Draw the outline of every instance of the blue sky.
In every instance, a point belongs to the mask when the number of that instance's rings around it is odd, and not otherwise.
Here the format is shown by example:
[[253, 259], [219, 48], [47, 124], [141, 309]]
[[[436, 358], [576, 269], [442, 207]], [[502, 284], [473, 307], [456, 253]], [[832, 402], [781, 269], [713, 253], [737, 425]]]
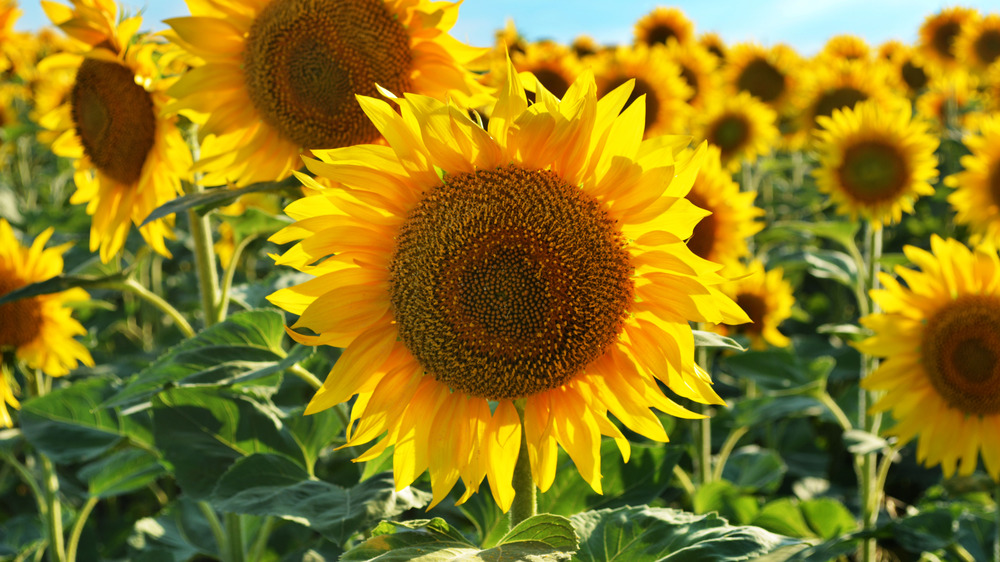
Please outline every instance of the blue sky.
[[[830, 36], [841, 33], [855, 33], [875, 45], [892, 38], [914, 43], [920, 24], [926, 16], [955, 3], [932, 0], [687, 0], [666, 4], [650, 0], [465, 0], [452, 35], [471, 44], [483, 46], [491, 44], [494, 30], [502, 27], [508, 18], [513, 18], [520, 31], [529, 39], [551, 38], [566, 44], [581, 33], [589, 34], [602, 44], [625, 43], [631, 40], [634, 22], [659, 4], [680, 7], [695, 24], [696, 32], [715, 31], [728, 43], [752, 40], [768, 45], [780, 42], [788, 43], [804, 54], [815, 53]], [[145, 28], [162, 29], [161, 20], [190, 14], [183, 0], [120, 0], [123, 5], [136, 9], [145, 7]], [[48, 23], [38, 0], [20, 0], [24, 14], [16, 27], [24, 30], [35, 29]], [[961, 3], [984, 12], [1000, 12], [1000, 0], [976, 0]]]

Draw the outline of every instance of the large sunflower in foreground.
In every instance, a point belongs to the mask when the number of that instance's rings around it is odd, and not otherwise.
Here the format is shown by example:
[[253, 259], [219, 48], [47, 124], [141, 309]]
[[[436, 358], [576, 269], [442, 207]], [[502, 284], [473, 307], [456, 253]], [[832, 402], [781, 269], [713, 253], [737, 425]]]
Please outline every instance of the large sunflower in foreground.
[[938, 176], [936, 152], [939, 140], [929, 133], [926, 122], [912, 118], [908, 105], [890, 111], [879, 107], [873, 102], [864, 102], [852, 109], [834, 110], [832, 117], [820, 117], [819, 122], [823, 129], [816, 134], [820, 165], [814, 172], [819, 190], [830, 195], [839, 212], [854, 218], [863, 217], [879, 227], [900, 221], [903, 212], [912, 213], [914, 201], [920, 196], [934, 194], [934, 188], [929, 182]]
[[945, 184], [957, 190], [948, 196], [948, 201], [956, 211], [956, 222], [970, 225], [973, 235], [972, 243], [977, 243], [981, 240], [989, 241], [1000, 248], [1000, 116], [994, 115], [981, 121], [981, 132], [966, 137], [962, 140], [971, 153], [962, 157], [960, 161], [963, 171], [945, 178]]
[[[60, 134], [51, 147], [56, 154], [74, 159], [76, 191], [71, 199], [71, 203], [87, 203], [86, 211], [92, 216], [90, 251], [99, 251], [102, 261], [107, 262], [120, 251], [132, 226], [141, 224], [152, 211], [181, 193], [181, 178], [186, 176], [191, 162], [190, 153], [176, 125], [176, 118], [164, 116], [162, 111], [167, 99], [163, 91], [167, 83], [154, 63], [160, 45], [135, 37], [142, 18], [129, 18], [116, 25], [117, 7], [112, 0], [73, 0], [73, 8], [50, 2], [42, 3], [49, 18], [83, 47], [79, 53], [61, 53], [50, 56], [40, 63], [41, 72], [54, 74], [69, 69], [76, 73], [73, 85], [64, 103], [41, 118], [41, 125]], [[172, 220], [160, 219], [138, 229], [144, 240], [159, 254], [170, 256], [163, 239], [172, 237]]]
[[905, 254], [920, 270], [897, 267], [894, 271], [907, 283], [905, 288], [889, 274], [879, 274], [884, 289], [872, 291], [873, 300], [881, 306], [882, 312], [862, 318], [861, 323], [875, 334], [855, 346], [864, 353], [885, 358], [876, 371], [861, 383], [868, 390], [886, 393], [871, 407], [875, 411], [890, 411], [897, 423], [885, 433], [896, 436], [903, 444], [918, 437], [917, 459], [929, 466], [940, 464], [945, 476], [973, 473], [980, 452], [987, 471], [994, 480], [1000, 479], [1000, 261], [995, 247], [986, 244], [971, 250], [957, 241], [932, 235], [930, 252], [911, 246], [904, 247]]
[[192, 16], [167, 20], [179, 44], [206, 62], [183, 76], [169, 92], [179, 99], [177, 107], [208, 115], [200, 130], [203, 156], [194, 169], [206, 172], [207, 184], [244, 183], [284, 179], [300, 166], [302, 150], [332, 148], [377, 141], [379, 134], [356, 101], [354, 95], [378, 96], [378, 85], [395, 93], [414, 92], [437, 97], [471, 95], [479, 91], [472, 74], [464, 68], [487, 51], [462, 44], [446, 33], [457, 21], [458, 3], [417, 0], [187, 0]]
[[471, 121], [465, 110], [416, 94], [397, 100], [402, 113], [377, 98], [358, 98], [390, 146], [367, 145], [317, 152], [318, 160], [306, 159], [309, 170], [340, 184], [329, 190], [303, 175], [299, 176], [313, 192], [285, 209], [297, 222], [272, 238], [279, 243], [302, 239], [275, 261], [316, 275], [315, 280], [273, 293], [270, 302], [300, 316], [290, 332], [298, 342], [347, 348], [306, 410], [310, 414], [356, 397], [347, 441], [352, 447], [381, 439], [357, 460], [371, 460], [393, 445], [395, 484], [401, 489], [429, 469], [435, 505], [462, 479], [467, 500], [485, 478], [504, 512], [513, 500], [512, 476], [523, 434], [535, 484], [544, 492], [554, 481], [558, 445], [565, 449], [593, 490], [601, 492], [600, 436], [613, 436], [627, 459], [630, 446], [608, 414], [650, 440], [667, 441], [667, 434], [650, 407], [680, 417], [700, 417], [674, 403], [660, 388], [660, 381], [679, 396], [703, 403], [721, 403], [707, 374], [694, 364], [690, 321], [742, 322], [747, 316], [717, 289], [719, 266], [696, 257], [683, 243], [704, 213], [685, 199], [705, 150], [681, 151], [688, 139], [665, 136], [643, 141], [643, 104], [624, 109], [632, 84], [626, 83], [598, 101], [593, 77], [587, 72], [569, 88], [561, 102], [542, 90], [535, 105], [527, 105], [517, 73], [510, 67], [486, 131]]
[[[71, 316], [71, 310], [65, 304], [89, 300], [88, 294], [83, 289], [75, 288], [66, 291], [22, 299], [0, 305], [0, 351], [12, 349], [16, 358], [25, 363], [28, 368], [37, 369], [50, 376], [63, 376], [81, 363], [92, 366], [93, 361], [87, 349], [74, 338], [85, 333], [85, 329]], [[45, 244], [54, 231], [51, 227], [39, 235], [29, 247], [22, 246], [7, 221], [0, 218], [0, 296], [27, 285], [49, 279], [63, 272], [62, 254], [70, 247], [65, 245], [44, 249]], [[0, 426], [11, 426], [11, 418], [6, 408], [8, 404], [16, 408], [18, 404], [4, 373], [0, 373]]]
[[731, 173], [723, 167], [719, 148], [710, 144], [705, 160], [687, 197], [694, 205], [711, 213], [699, 222], [687, 242], [688, 248], [699, 257], [713, 262], [728, 264], [739, 260], [749, 253], [747, 239], [761, 230], [765, 224], [756, 220], [764, 214], [764, 210], [754, 206], [756, 191], [740, 192], [740, 186], [733, 181]]
[[759, 350], [765, 349], [769, 346], [787, 347], [792, 341], [778, 330], [781, 323], [791, 317], [794, 300], [792, 287], [784, 277], [781, 267], [766, 272], [763, 265], [760, 261], [754, 261], [747, 266], [737, 263], [731, 264], [726, 273], [735, 279], [721, 286], [725, 294], [733, 298], [749, 317], [750, 322], [721, 324], [714, 326], [714, 330], [724, 335], [743, 335], [749, 339], [751, 348]]

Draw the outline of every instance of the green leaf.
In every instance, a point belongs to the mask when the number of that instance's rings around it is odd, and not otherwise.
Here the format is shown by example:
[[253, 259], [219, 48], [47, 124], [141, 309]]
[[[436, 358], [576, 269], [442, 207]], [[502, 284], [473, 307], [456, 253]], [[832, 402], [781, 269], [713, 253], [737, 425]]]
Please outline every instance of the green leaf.
[[810, 527], [824, 540], [830, 540], [844, 535], [857, 528], [857, 522], [849, 510], [840, 502], [832, 498], [823, 497], [805, 501], [800, 504], [800, 508]]
[[715, 512], [727, 519], [734, 520], [740, 524], [749, 524], [759, 512], [758, 500], [753, 496], [745, 492], [731, 482], [724, 480], [719, 480], [704, 484], [698, 487], [693, 498], [693, 505], [695, 512], [700, 514]]
[[790, 396], [765, 396], [749, 399], [743, 399], [734, 406], [733, 411], [736, 425], [753, 427], [798, 417], [824, 417], [834, 422], [833, 416], [829, 411], [826, 406], [813, 396], [792, 395]]
[[892, 534], [906, 550], [917, 553], [937, 551], [948, 547], [955, 542], [958, 525], [950, 513], [943, 510], [935, 510], [936, 511], [923, 512], [895, 522], [891, 526]]
[[86, 289], [100, 287], [109, 284], [122, 282], [126, 279], [126, 275], [123, 271], [115, 274], [104, 276], [70, 275], [60, 275], [41, 281], [23, 286], [0, 296], [0, 305], [25, 298], [62, 292], [74, 288], [81, 288]]
[[220, 559], [216, 543], [207, 520], [195, 501], [183, 496], [169, 505], [155, 517], [148, 517], [137, 520], [127, 541], [129, 552], [127, 560], [156, 562], [167, 560], [171, 561], [190, 560], [206, 557], [213, 559]]
[[[343, 434], [344, 428], [340, 417], [334, 408], [330, 408], [308, 415], [303, 415], [304, 407], [294, 410], [285, 416], [284, 423], [303, 452], [307, 467], [314, 466], [322, 451], [330, 444], [334, 437]], [[392, 448], [389, 448], [388, 452], [391, 460]], [[389, 470], [392, 465], [390, 461]]]
[[807, 523], [797, 502], [788, 498], [781, 498], [766, 504], [752, 523], [771, 531], [785, 535], [806, 538], [811, 538], [816, 536]]
[[113, 390], [114, 380], [105, 378], [76, 379], [69, 385], [55, 390], [44, 396], [32, 399], [23, 403], [20, 415], [21, 429], [26, 439], [35, 447], [47, 455], [56, 463], [69, 463], [92, 459], [114, 446], [126, 437], [144, 443], [152, 442], [147, 430], [140, 422], [146, 414], [127, 417], [119, 416], [116, 410], [103, 407], [102, 403]]
[[723, 519], [714, 514], [698, 515], [668, 508], [626, 507], [613, 510], [591, 511], [572, 516], [571, 520], [580, 538], [580, 548], [574, 559], [584, 562], [609, 560], [690, 562], [747, 560], [798, 542], [772, 533], [760, 528], [731, 526]]
[[767, 350], [763, 351], [750, 351], [725, 357], [724, 362], [725, 369], [736, 377], [746, 377], [755, 381], [762, 390], [786, 390], [807, 385], [825, 379], [836, 363], [831, 357], [823, 356], [808, 360], [798, 356], [790, 350]]
[[282, 455], [258, 453], [239, 460], [219, 479], [210, 501], [221, 511], [280, 517], [312, 528], [336, 544], [342, 545], [356, 533], [367, 529], [381, 519], [392, 517], [408, 509], [425, 506], [430, 500], [430, 495], [412, 488], [396, 492], [391, 475], [386, 473], [360, 483], [352, 488], [343, 488], [327, 482], [313, 479], [297, 464]]
[[140, 403], [167, 386], [189, 386], [228, 385], [250, 381], [281, 372], [307, 357], [312, 352], [310, 347], [298, 346], [287, 356], [280, 345], [285, 334], [282, 315], [272, 310], [255, 310], [234, 314], [224, 321], [175, 346], [151, 365], [130, 379], [122, 390], [108, 400], [104, 406], [132, 405]]
[[793, 261], [803, 261], [807, 266], [809, 273], [815, 277], [834, 280], [853, 290], [857, 285], [858, 272], [857, 265], [852, 257], [842, 252], [829, 250], [820, 250], [808, 249], [789, 257]]
[[702, 347], [710, 347], [734, 349], [740, 351], [746, 351], [746, 348], [742, 346], [734, 339], [711, 332], [699, 330], [693, 330], [695, 346]]
[[230, 204], [245, 194], [260, 192], [277, 192], [290, 191], [301, 184], [294, 176], [280, 182], [263, 182], [237, 189], [230, 189], [226, 187], [215, 188], [182, 196], [167, 202], [152, 211], [141, 224], [140, 228], [153, 221], [162, 218], [193, 208], [198, 214], [203, 215], [214, 209]]
[[383, 521], [373, 532], [372, 537], [347, 552], [340, 558], [344, 561], [369, 560], [380, 562], [409, 561], [429, 562], [463, 560], [474, 562], [517, 562], [529, 560], [540, 562], [569, 560], [576, 547], [575, 534], [569, 520], [562, 517], [546, 514], [527, 519], [513, 529], [493, 549], [481, 550], [466, 540], [463, 535], [440, 518], [402, 522]]
[[79, 478], [88, 483], [88, 492], [91, 497], [106, 498], [124, 494], [142, 488], [167, 472], [154, 454], [138, 449], [126, 449], [111, 454], [85, 466], [78, 474]]
[[780, 229], [786, 229], [804, 233], [809, 235], [834, 241], [846, 248], [854, 246], [860, 222], [853, 221], [815, 222], [793, 221], [781, 221], [774, 224], [771, 228]]
[[304, 468], [305, 462], [303, 453], [273, 407], [248, 396], [217, 388], [173, 388], [153, 397], [153, 423], [156, 446], [173, 466], [176, 478], [185, 493], [196, 499], [206, 499], [224, 472], [240, 458], [255, 453], [281, 453]]
[[730, 456], [723, 470], [723, 477], [748, 492], [774, 493], [780, 485], [784, 475], [787, 471], [787, 467], [777, 452], [751, 445], [739, 449]]

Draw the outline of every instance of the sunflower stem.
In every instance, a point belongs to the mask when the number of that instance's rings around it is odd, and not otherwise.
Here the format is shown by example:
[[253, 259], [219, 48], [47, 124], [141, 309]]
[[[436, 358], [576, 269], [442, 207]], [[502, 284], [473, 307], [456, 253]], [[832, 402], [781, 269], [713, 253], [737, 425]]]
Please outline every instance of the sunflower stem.
[[[205, 328], [210, 327], [219, 321], [219, 284], [211, 230], [208, 216], [201, 216], [193, 209], [188, 209], [188, 215], [196, 259], [196, 268], [201, 296]], [[192, 127], [190, 133], [188, 142], [195, 160], [199, 158], [199, 146], [197, 138], [197, 127]], [[200, 174], [195, 174], [190, 183], [190, 193], [194, 194], [203, 192]]]
[[[64, 562], [66, 558], [62, 517], [62, 506], [59, 497], [59, 482], [54, 466], [49, 458], [43, 452], [36, 452], [42, 471], [42, 482], [46, 508], [44, 515], [49, 538], [49, 559], [55, 562]], [[46, 395], [49, 387], [41, 370], [36, 370], [34, 376], [36, 396], [40, 397]]]
[[514, 402], [521, 422], [521, 434], [519, 454], [515, 465], [512, 484], [515, 492], [514, 498], [509, 513], [509, 526], [511, 530], [525, 520], [535, 515], [537, 511], [536, 492], [531, 470], [527, 446], [527, 438], [524, 429], [524, 412], [523, 405]]
[[171, 318], [176, 324], [185, 337], [192, 337], [196, 334], [193, 329], [181, 313], [161, 297], [151, 291], [138, 282], [133, 279], [127, 279], [122, 282], [109, 283], [99, 285], [99, 287], [131, 293], [143, 299]]
[[[864, 269], [859, 275], [859, 284], [861, 284], [859, 308], [866, 314], [877, 313], [877, 304], [871, 299], [871, 291], [878, 288], [878, 276], [882, 247], [882, 229], [871, 220], [865, 223]], [[880, 492], [876, 452], [861, 455], [857, 460], [859, 469], [859, 480], [862, 514], [862, 526], [864, 531], [869, 531], [876, 525], [880, 500]], [[880, 424], [880, 415], [870, 416], [868, 412], [870, 398], [867, 390], [860, 385], [878, 366], [878, 359], [869, 355], [862, 355], [858, 397], [858, 426], [869, 433], [876, 433]], [[877, 545], [874, 538], [863, 539], [861, 557], [864, 562], [875, 562], [877, 554]]]
[[71, 529], [69, 541], [67, 547], [66, 556], [67, 562], [75, 562], [79, 541], [86, 522], [91, 512], [98, 502], [99, 498], [95, 496], [91, 496], [85, 503], [78, 513], [75, 521]]
[[236, 513], [225, 513], [225, 528], [227, 540], [226, 556], [225, 560], [228, 562], [242, 562], [245, 558], [242, 528], [242, 517]]
[[[698, 461], [698, 471], [700, 484], [705, 485], [712, 481], [713, 474], [711, 457], [712, 453], [711, 407], [707, 405], [701, 405], [701, 412], [705, 417], [697, 421], [698, 435], [697, 445]], [[712, 369], [711, 359], [706, 346], [696, 347], [696, 363], [710, 374]], [[698, 330], [705, 330], [707, 326], [699, 324]], [[744, 162], [744, 170], [748, 167]]]

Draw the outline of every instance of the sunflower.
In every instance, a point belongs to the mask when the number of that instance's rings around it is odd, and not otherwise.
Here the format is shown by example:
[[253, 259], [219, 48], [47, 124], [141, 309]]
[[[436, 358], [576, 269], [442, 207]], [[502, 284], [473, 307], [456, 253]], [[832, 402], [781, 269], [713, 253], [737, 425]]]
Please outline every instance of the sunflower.
[[847, 34], [839, 34], [828, 39], [818, 57], [827, 57], [844, 60], [865, 60], [871, 57], [871, 49], [865, 40], [855, 35]]
[[975, 121], [979, 119], [986, 105], [986, 101], [977, 86], [979, 81], [977, 77], [970, 74], [963, 69], [955, 69], [948, 73], [940, 75], [931, 80], [927, 88], [916, 100], [915, 104], [917, 113], [934, 124], [936, 133], [952, 128], [969, 129]]
[[923, 54], [929, 59], [947, 68], [953, 68], [959, 63], [956, 58], [955, 43], [964, 28], [980, 19], [980, 15], [976, 10], [964, 7], [954, 6], [942, 10], [935, 14], [926, 17], [919, 30], [919, 46]]
[[[0, 350], [12, 349], [15, 357], [32, 369], [38, 369], [49, 376], [63, 376], [82, 363], [93, 367], [93, 361], [87, 349], [73, 337], [87, 333], [85, 329], [72, 317], [68, 303], [88, 300], [89, 296], [83, 289], [76, 288], [65, 291], [21, 299], [0, 305]], [[63, 267], [62, 254], [69, 248], [70, 244], [44, 249], [53, 232], [52, 227], [40, 234], [29, 247], [22, 246], [7, 221], [0, 218], [0, 295], [4, 295], [14, 290], [33, 283], [46, 280], [62, 273]], [[5, 405], [18, 406], [5, 373], [0, 375], [0, 426], [11, 426], [11, 419]]]
[[828, 117], [837, 109], [853, 108], [857, 103], [870, 99], [887, 108], [897, 105], [910, 105], [893, 93], [904, 90], [889, 69], [888, 63], [881, 61], [843, 60], [829, 60], [823, 65], [811, 65], [804, 78], [798, 105], [803, 108], [799, 114], [801, 134], [810, 135], [816, 124], [817, 117]]
[[732, 94], [745, 91], [780, 112], [787, 108], [793, 100], [799, 86], [798, 76], [803, 62], [794, 49], [781, 44], [768, 48], [752, 43], [742, 43], [734, 46], [727, 51], [726, 65], [723, 71], [725, 80]]
[[[50, 19], [85, 48], [82, 53], [61, 53], [50, 56], [40, 63], [40, 71], [56, 73], [69, 69], [75, 73], [74, 83], [64, 103], [41, 118], [41, 125], [60, 134], [51, 147], [56, 154], [74, 159], [76, 191], [70, 202], [87, 204], [87, 211], [92, 217], [90, 251], [99, 251], [102, 261], [107, 262], [122, 249], [132, 224], [140, 225], [153, 210], [181, 193], [181, 181], [190, 166], [190, 154], [173, 117], [164, 117], [163, 109], [167, 99], [163, 91], [168, 83], [154, 64], [160, 45], [134, 35], [141, 24], [140, 17], [127, 18], [116, 26], [117, 8], [113, 1], [73, 0], [73, 8], [49, 2], [43, 4]], [[159, 254], [170, 256], [163, 239], [172, 237], [172, 220], [160, 219], [138, 229], [144, 239]]]
[[735, 96], [714, 98], [706, 108], [696, 116], [693, 126], [697, 138], [703, 139], [720, 149], [722, 164], [732, 172], [738, 170], [744, 160], [752, 162], [760, 155], [768, 154], [776, 146], [779, 136], [779, 132], [776, 126], [776, 114], [770, 107], [754, 98], [745, 91]]
[[886, 60], [898, 78], [898, 82], [903, 84], [907, 97], [913, 101], [930, 84], [931, 80], [939, 75], [939, 67], [927, 61], [920, 51], [912, 47], [906, 46], [900, 46], [892, 51], [891, 55]]
[[604, 96], [630, 80], [635, 80], [631, 95], [626, 104], [626, 108], [641, 96], [645, 96], [645, 133], [647, 138], [680, 130], [689, 117], [692, 108], [684, 101], [691, 97], [691, 89], [684, 81], [680, 68], [668, 58], [665, 50], [661, 48], [651, 48], [641, 45], [634, 47], [622, 46], [614, 50], [602, 52], [592, 63], [596, 77], [599, 98]]
[[726, 61], [727, 57], [727, 47], [724, 41], [718, 33], [710, 32], [706, 32], [699, 35], [698, 39], [698, 43], [716, 57], [720, 63]]
[[717, 59], [706, 49], [699, 44], [691, 42], [684, 44], [672, 42], [665, 47], [668, 58], [676, 63], [679, 69], [681, 76], [691, 91], [690, 97], [686, 99], [687, 103], [697, 109], [703, 108], [707, 99], [717, 94], [720, 84], [720, 77], [716, 69], [718, 65]]
[[936, 152], [939, 142], [937, 137], [929, 133], [927, 123], [920, 119], [913, 119], [908, 106], [900, 106], [891, 111], [879, 107], [873, 102], [864, 102], [851, 109], [834, 110], [832, 117], [819, 117], [823, 129], [817, 133], [820, 166], [813, 171], [819, 190], [830, 195], [841, 214], [849, 215], [856, 220], [860, 215], [880, 228], [882, 224], [899, 222], [903, 212], [912, 213], [914, 201], [920, 196], [934, 194], [934, 188], [929, 182], [938, 176]]
[[705, 160], [687, 197], [694, 205], [711, 213], [699, 222], [687, 242], [688, 247], [695, 255], [710, 261], [725, 264], [738, 261], [748, 254], [747, 239], [761, 230], [764, 225], [756, 220], [764, 214], [764, 210], [754, 206], [756, 192], [740, 192], [740, 186], [732, 180], [732, 176], [722, 165], [720, 150], [715, 145], [709, 145]]
[[735, 301], [748, 314], [749, 322], [720, 324], [714, 326], [713, 330], [724, 335], [742, 335], [748, 338], [753, 349], [766, 349], [768, 345], [778, 347], [787, 347], [791, 341], [777, 329], [781, 323], [790, 317], [794, 303], [793, 291], [790, 284], [783, 276], [783, 271], [780, 267], [766, 272], [762, 263], [755, 260], [747, 266], [735, 261], [726, 269], [726, 274], [736, 279], [721, 286], [723, 292]]
[[597, 54], [602, 48], [590, 35], [578, 35], [573, 41], [570, 46], [570, 48], [577, 57], [581, 59]]
[[[583, 67], [576, 55], [569, 48], [551, 41], [525, 44], [523, 52], [512, 53], [510, 57], [515, 67], [519, 72], [531, 74], [551, 93], [557, 97], [561, 98], [582, 70]], [[506, 64], [506, 54], [503, 63], [487, 75], [491, 78], [503, 75]], [[532, 93], [535, 88], [534, 80], [530, 80], [525, 75], [522, 79]]]
[[636, 22], [634, 31], [635, 35], [635, 44], [651, 46], [659, 44], [667, 45], [672, 41], [682, 44], [691, 43], [694, 33], [694, 25], [679, 8], [658, 7], [642, 17]]
[[1000, 247], [1000, 115], [993, 114], [981, 122], [981, 131], [977, 134], [967, 136], [962, 140], [971, 153], [962, 157], [960, 161], [964, 171], [945, 177], [944, 184], [957, 189], [947, 197], [956, 212], [956, 221], [970, 226], [973, 233], [972, 243], [977, 244], [981, 239]]
[[429, 469], [435, 505], [462, 479], [468, 499], [485, 476], [499, 505], [506, 512], [513, 500], [512, 476], [523, 434], [535, 484], [544, 492], [554, 481], [557, 446], [563, 446], [594, 491], [601, 492], [600, 437], [613, 436], [627, 459], [628, 443], [607, 412], [638, 433], [661, 442], [668, 438], [651, 407], [679, 417], [698, 418], [662, 393], [658, 379], [679, 395], [699, 402], [721, 404], [707, 375], [693, 361], [693, 340], [688, 321], [743, 322], [748, 317], [716, 288], [719, 266], [696, 257], [683, 242], [704, 213], [685, 199], [705, 150], [681, 151], [688, 139], [664, 136], [642, 142], [643, 104], [624, 109], [632, 84], [626, 83], [598, 101], [594, 79], [587, 72], [570, 87], [562, 101], [543, 91], [534, 105], [527, 105], [516, 71], [510, 66], [486, 132], [468, 118], [466, 110], [415, 94], [397, 100], [402, 114], [380, 99], [358, 98], [390, 146], [368, 145], [316, 152], [318, 160], [306, 159], [308, 170], [336, 182], [331, 190], [300, 174], [311, 194], [285, 209], [297, 222], [272, 238], [277, 243], [300, 241], [275, 261], [317, 275], [314, 280], [272, 294], [270, 302], [300, 317], [288, 332], [299, 342], [347, 348], [306, 410], [309, 414], [356, 397], [347, 442], [354, 447], [382, 438], [357, 460], [369, 460], [394, 445], [394, 478], [400, 489]]
[[905, 288], [889, 274], [879, 275], [884, 289], [872, 291], [872, 296], [883, 312], [863, 317], [861, 323], [875, 334], [855, 346], [864, 353], [885, 358], [876, 371], [861, 383], [867, 390], [886, 393], [872, 407], [873, 411], [890, 411], [897, 424], [885, 432], [906, 443], [918, 436], [917, 459], [929, 466], [940, 464], [946, 477], [972, 474], [981, 452], [988, 474], [995, 480], [1000, 479], [1000, 310], [1000, 259], [993, 245], [979, 246], [971, 250], [959, 242], [932, 235], [930, 252], [913, 246], [904, 247], [905, 254], [920, 270], [897, 266], [895, 272], [907, 283]]
[[958, 60], [978, 71], [984, 71], [992, 64], [1000, 59], [1000, 14], [989, 14], [984, 17], [965, 24], [954, 41], [954, 52]]
[[460, 43], [447, 34], [457, 18], [458, 4], [425, 0], [265, 0], [250, 2], [239, 0], [187, 0], [193, 16], [166, 20], [180, 45], [206, 62], [183, 76], [169, 92], [178, 99], [177, 107], [208, 115], [200, 130], [203, 156], [194, 169], [206, 172], [206, 184], [243, 184], [284, 179], [301, 166], [300, 152], [316, 148], [333, 148], [377, 141], [379, 132], [365, 117], [354, 95], [376, 96], [378, 85], [394, 92], [417, 92], [437, 97], [471, 95], [479, 90], [473, 75], [462, 68], [487, 52]]

